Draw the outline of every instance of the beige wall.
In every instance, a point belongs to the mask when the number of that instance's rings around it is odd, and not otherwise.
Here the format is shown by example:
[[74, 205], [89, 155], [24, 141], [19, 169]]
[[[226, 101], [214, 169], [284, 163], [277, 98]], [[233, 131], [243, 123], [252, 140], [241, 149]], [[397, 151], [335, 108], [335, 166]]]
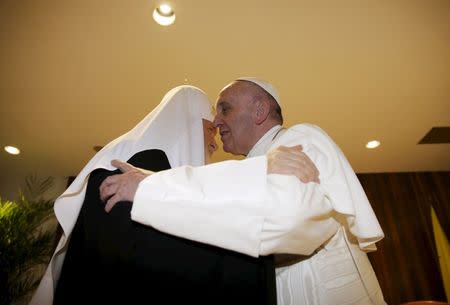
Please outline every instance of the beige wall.
[[[3, 200], [14, 200], [18, 198], [19, 194], [19, 190], [24, 189], [25, 187], [25, 176], [13, 176], [9, 177], [0, 177], [0, 198]], [[54, 182], [52, 188], [47, 191], [44, 195], [44, 199], [49, 199], [58, 197], [66, 189], [67, 181], [67, 177], [55, 177]]]

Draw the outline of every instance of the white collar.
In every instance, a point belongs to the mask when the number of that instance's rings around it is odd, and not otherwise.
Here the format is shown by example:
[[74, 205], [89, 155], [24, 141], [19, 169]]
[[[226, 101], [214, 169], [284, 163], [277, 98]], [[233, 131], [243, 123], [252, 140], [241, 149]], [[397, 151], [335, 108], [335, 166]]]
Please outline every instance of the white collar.
[[266, 153], [271, 145], [273, 141], [278, 135], [281, 130], [284, 129], [281, 125], [276, 125], [273, 127], [263, 135], [253, 147], [247, 155], [247, 158], [258, 156], [260, 156]]

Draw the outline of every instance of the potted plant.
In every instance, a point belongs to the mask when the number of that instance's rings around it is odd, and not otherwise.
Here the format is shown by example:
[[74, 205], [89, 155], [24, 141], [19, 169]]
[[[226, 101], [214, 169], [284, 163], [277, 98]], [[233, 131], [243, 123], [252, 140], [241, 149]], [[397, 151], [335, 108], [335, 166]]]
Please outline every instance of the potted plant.
[[54, 199], [44, 199], [43, 194], [53, 185], [53, 177], [39, 179], [34, 175], [26, 178], [26, 192], [19, 191], [19, 199], [14, 201], [0, 199], [0, 305], [8, 305], [26, 301], [37, 286], [49, 261], [54, 250], [57, 224], [54, 220], [53, 207]]

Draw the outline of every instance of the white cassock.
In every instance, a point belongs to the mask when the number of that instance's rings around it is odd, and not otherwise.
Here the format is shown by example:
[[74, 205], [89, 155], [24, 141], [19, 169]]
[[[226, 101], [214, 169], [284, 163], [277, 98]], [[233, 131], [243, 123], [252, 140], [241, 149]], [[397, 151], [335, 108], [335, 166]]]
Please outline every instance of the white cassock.
[[[327, 134], [318, 127], [310, 124], [298, 124], [286, 130], [277, 125], [265, 134], [251, 150], [246, 160], [221, 162], [202, 167], [183, 167], [154, 174], [141, 182], [136, 193], [131, 213], [133, 220], [156, 228], [166, 233], [244, 253], [253, 256], [288, 253], [309, 256], [300, 262], [276, 269], [277, 295], [279, 305], [301, 305], [386, 304], [377, 279], [366, 253], [377, 249], [375, 243], [385, 237], [382, 230], [360, 183], [343, 153]], [[301, 183], [295, 176], [266, 175], [266, 152], [280, 145], [291, 146], [300, 144], [319, 170], [321, 183]]]

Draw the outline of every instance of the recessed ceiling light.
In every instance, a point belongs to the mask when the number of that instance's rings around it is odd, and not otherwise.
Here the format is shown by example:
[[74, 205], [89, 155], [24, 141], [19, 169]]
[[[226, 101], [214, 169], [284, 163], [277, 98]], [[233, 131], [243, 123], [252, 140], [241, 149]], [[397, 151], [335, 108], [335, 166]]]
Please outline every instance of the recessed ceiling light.
[[20, 150], [18, 148], [11, 146], [5, 146], [4, 148], [6, 152], [10, 153], [8, 154], [16, 155], [20, 154]]
[[380, 142], [376, 140], [372, 140], [374, 141], [370, 141], [366, 144], [366, 148], [371, 149], [378, 147], [380, 144]]
[[171, 6], [165, 3], [155, 8], [153, 12], [153, 19], [159, 24], [164, 26], [168, 26], [174, 23], [176, 17], [174, 11]]

